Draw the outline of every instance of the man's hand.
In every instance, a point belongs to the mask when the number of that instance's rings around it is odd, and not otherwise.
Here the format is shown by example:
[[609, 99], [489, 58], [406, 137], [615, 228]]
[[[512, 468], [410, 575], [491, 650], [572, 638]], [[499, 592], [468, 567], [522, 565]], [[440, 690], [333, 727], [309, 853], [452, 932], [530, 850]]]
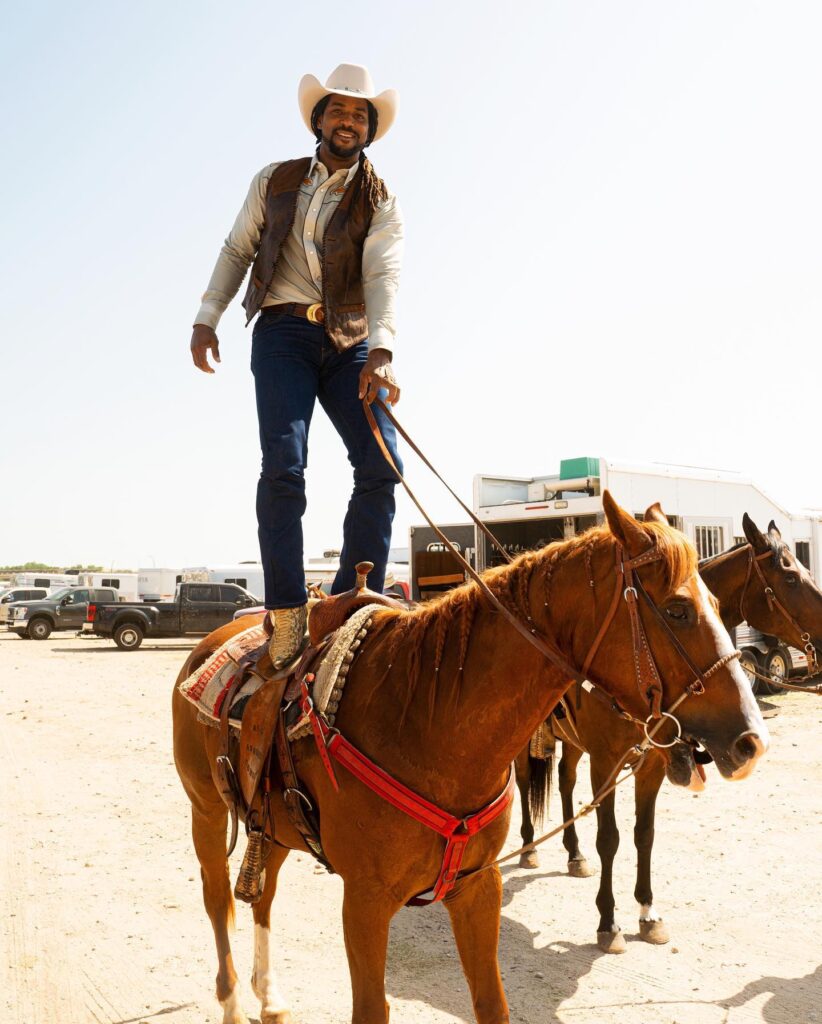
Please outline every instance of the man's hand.
[[196, 367], [207, 373], [215, 373], [214, 369], [209, 363], [207, 357], [210, 349], [215, 363], [220, 363], [219, 346], [217, 335], [212, 328], [202, 324], [195, 324], [190, 345], [193, 361]]
[[361, 372], [359, 382], [359, 399], [365, 398], [370, 405], [378, 396], [379, 391], [383, 388], [387, 389], [387, 403], [396, 404], [400, 397], [400, 390], [392, 369], [390, 352], [380, 348], [369, 351], [366, 363]]

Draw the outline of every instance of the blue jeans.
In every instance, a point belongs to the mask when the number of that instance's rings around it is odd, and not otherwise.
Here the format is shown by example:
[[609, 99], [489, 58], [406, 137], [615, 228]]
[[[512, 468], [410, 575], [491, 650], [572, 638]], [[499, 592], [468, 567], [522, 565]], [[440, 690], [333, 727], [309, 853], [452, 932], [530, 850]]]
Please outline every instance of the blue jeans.
[[[262, 458], [262, 468], [257, 491], [256, 511], [265, 585], [265, 607], [270, 609], [300, 606], [306, 601], [301, 520], [306, 507], [304, 472], [307, 465], [307, 437], [317, 398], [344, 443], [353, 470], [354, 487], [344, 522], [340, 567], [331, 590], [335, 594], [354, 587], [356, 563], [367, 560], [375, 564], [367, 580], [371, 589], [382, 592], [395, 508], [394, 490], [397, 480], [371, 433], [358, 396], [359, 376], [367, 357], [367, 342], [363, 341], [340, 354], [329, 341], [323, 327], [296, 316], [261, 313], [253, 328], [251, 368], [254, 376]], [[388, 448], [400, 468], [395, 431], [379, 408], [373, 409]]]

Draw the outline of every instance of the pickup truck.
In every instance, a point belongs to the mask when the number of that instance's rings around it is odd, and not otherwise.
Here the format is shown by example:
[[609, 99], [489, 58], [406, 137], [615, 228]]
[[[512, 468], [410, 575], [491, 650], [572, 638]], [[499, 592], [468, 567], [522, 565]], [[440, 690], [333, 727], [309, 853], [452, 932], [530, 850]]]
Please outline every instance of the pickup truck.
[[113, 639], [121, 650], [137, 650], [145, 637], [179, 637], [191, 634], [205, 634], [231, 621], [237, 609], [255, 606], [258, 600], [239, 585], [210, 583], [183, 583], [178, 586], [174, 601], [147, 603], [90, 603], [81, 632]]
[[12, 602], [3, 606], [6, 628], [24, 639], [46, 640], [53, 631], [66, 630], [79, 631], [83, 625], [90, 603], [117, 602], [117, 591], [111, 588], [67, 587], [59, 590], [51, 596], [43, 599]]

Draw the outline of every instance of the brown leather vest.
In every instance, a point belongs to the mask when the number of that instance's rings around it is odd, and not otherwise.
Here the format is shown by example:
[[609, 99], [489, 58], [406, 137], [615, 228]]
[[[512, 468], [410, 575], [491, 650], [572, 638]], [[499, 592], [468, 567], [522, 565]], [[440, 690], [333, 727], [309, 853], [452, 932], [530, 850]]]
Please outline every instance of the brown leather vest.
[[[386, 195], [385, 186], [375, 175], [368, 161], [364, 159], [326, 227], [322, 249], [323, 303], [326, 332], [336, 349], [342, 351], [365, 339], [368, 334], [362, 279], [362, 255], [364, 242], [369, 230], [374, 208], [374, 194]], [[281, 248], [294, 224], [299, 188], [309, 172], [311, 157], [282, 162], [271, 175], [266, 194], [264, 226], [243, 304], [249, 323], [260, 309], [273, 280]], [[377, 188], [363, 187], [366, 179]]]

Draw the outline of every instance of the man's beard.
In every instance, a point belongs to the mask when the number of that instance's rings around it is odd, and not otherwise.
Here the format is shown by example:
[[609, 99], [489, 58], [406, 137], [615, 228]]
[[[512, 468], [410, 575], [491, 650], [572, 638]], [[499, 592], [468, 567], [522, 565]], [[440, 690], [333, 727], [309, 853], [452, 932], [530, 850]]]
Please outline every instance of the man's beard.
[[359, 141], [355, 141], [347, 146], [344, 146], [336, 141], [333, 132], [330, 137], [324, 140], [330, 152], [336, 157], [340, 159], [347, 159], [360, 153], [364, 147]]

